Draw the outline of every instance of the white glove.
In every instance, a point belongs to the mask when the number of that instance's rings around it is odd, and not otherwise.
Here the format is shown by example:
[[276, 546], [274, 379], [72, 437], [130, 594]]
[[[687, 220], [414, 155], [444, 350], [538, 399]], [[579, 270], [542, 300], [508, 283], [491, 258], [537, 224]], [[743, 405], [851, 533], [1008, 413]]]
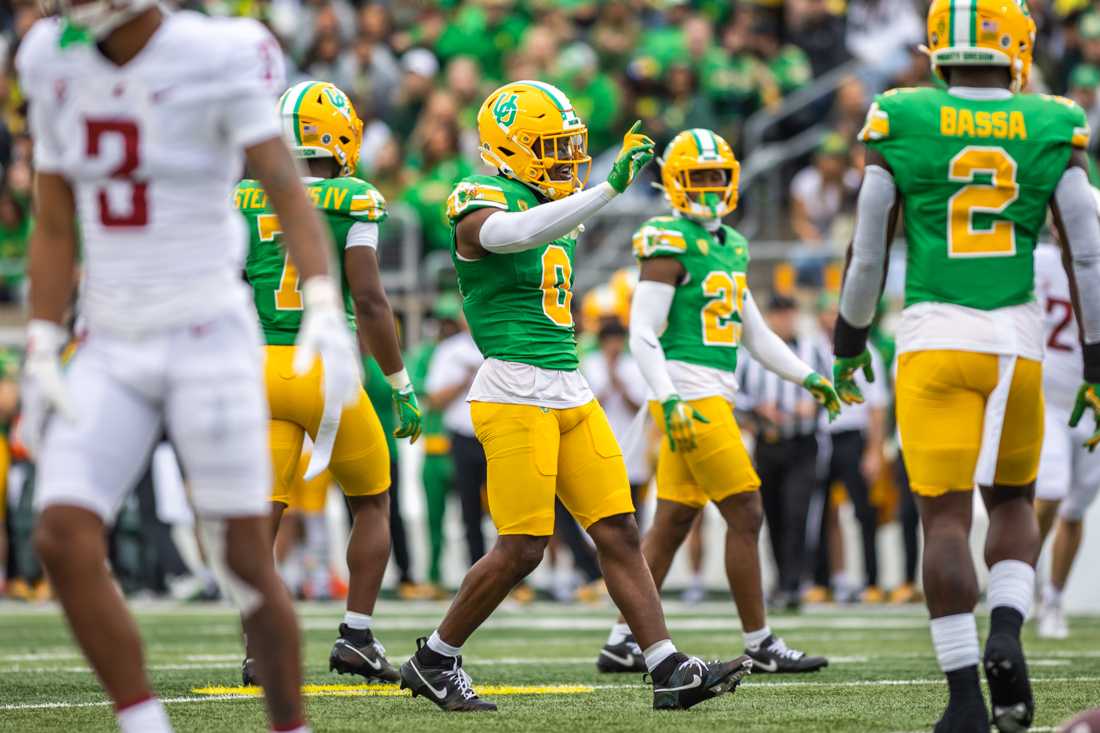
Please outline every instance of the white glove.
[[323, 385], [326, 404], [349, 405], [359, 400], [362, 378], [362, 367], [355, 341], [348, 326], [344, 309], [336, 286], [328, 276], [316, 276], [303, 283], [302, 288], [305, 310], [296, 345], [293, 367], [297, 375], [305, 375], [310, 371], [317, 356], [321, 358], [323, 369]]
[[21, 414], [18, 438], [33, 457], [37, 457], [48, 419], [53, 412], [57, 410], [67, 421], [76, 422], [77, 414], [63, 377], [60, 352], [69, 340], [69, 333], [58, 324], [51, 321], [38, 319], [30, 322], [27, 329], [27, 349], [21, 392]]

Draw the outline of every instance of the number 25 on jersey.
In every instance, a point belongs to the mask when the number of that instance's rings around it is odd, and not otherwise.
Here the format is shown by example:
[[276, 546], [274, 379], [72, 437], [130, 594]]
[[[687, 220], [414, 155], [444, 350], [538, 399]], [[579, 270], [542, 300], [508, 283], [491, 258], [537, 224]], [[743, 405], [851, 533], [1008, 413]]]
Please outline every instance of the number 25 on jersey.
[[735, 315], [739, 314], [744, 297], [747, 284], [746, 273], [715, 270], [708, 273], [701, 283], [704, 296], [709, 299], [702, 309], [701, 313], [703, 333], [703, 343], [708, 346], [723, 346], [736, 347], [740, 341], [742, 327], [739, 317], [735, 319]]

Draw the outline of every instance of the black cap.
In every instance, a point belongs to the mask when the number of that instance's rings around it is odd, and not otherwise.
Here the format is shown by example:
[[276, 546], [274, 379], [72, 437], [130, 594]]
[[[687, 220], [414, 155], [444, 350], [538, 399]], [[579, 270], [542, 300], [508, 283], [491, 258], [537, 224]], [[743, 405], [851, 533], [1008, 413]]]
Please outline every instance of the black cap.
[[771, 311], [798, 310], [798, 303], [793, 297], [780, 293], [773, 293], [769, 299], [767, 309]]

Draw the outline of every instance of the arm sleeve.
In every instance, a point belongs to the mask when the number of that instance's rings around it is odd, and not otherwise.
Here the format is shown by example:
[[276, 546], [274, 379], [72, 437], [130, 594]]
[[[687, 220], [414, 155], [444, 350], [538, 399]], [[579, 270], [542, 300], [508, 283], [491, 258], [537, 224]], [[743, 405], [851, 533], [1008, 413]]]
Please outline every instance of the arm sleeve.
[[751, 292], [747, 292], [742, 310], [743, 330], [742, 341], [744, 345], [758, 363], [784, 379], [801, 385], [814, 370], [792, 351], [784, 341], [771, 331], [754, 301]]
[[379, 237], [379, 227], [377, 223], [371, 222], [356, 222], [349, 228], [345, 244], [345, 248], [364, 246], [377, 250]]
[[1097, 201], [1089, 185], [1085, 171], [1077, 167], [1070, 167], [1062, 176], [1055, 190], [1055, 199], [1068, 243], [1072, 264], [1073, 275], [1076, 280], [1080, 303], [1082, 331], [1086, 347], [1100, 343], [1100, 222], [1097, 211]]
[[616, 196], [614, 189], [605, 182], [591, 189], [569, 196], [563, 199], [536, 206], [525, 211], [509, 212], [502, 211], [493, 213], [483, 223], [480, 232], [480, 245], [492, 253], [513, 253], [529, 250], [566, 235], [598, 211]]
[[667, 371], [665, 354], [660, 344], [658, 334], [664, 329], [675, 292], [675, 286], [648, 280], [643, 280], [638, 283], [632, 299], [629, 341], [631, 352], [648, 384], [659, 401], [664, 401], [677, 392]]
[[867, 167], [858, 200], [857, 217], [852, 247], [852, 255], [845, 276], [840, 301], [840, 314], [847, 323], [856, 328], [867, 328], [872, 322], [879, 297], [885, 271], [889, 217], [896, 200], [896, 188], [892, 177], [888, 171], [879, 166], [872, 165]]
[[283, 52], [277, 42], [263, 26], [251, 19], [236, 19], [234, 28], [235, 40], [232, 53], [225, 64], [227, 72], [233, 74], [219, 88], [222, 125], [226, 135], [235, 147], [244, 148], [266, 141], [281, 134], [281, 130], [275, 101], [286, 86]]

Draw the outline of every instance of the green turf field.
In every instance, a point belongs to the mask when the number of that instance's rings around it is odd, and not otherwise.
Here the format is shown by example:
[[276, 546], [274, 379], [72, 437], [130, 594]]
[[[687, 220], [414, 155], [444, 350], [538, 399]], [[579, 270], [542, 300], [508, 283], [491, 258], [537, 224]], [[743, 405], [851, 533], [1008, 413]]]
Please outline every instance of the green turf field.
[[[649, 692], [639, 677], [598, 675], [593, 664], [612, 617], [612, 608], [536, 604], [502, 609], [466, 647], [467, 667], [476, 684], [518, 688], [493, 696], [501, 711], [476, 717], [444, 714], [428, 702], [396, 694], [396, 688], [316, 690], [307, 702], [315, 731], [532, 730], [577, 731], [689, 730], [788, 731], [929, 731], [942, 708], [946, 693], [931, 653], [923, 609], [821, 607], [796, 616], [775, 616], [773, 626], [794, 646], [832, 657], [832, 665], [822, 673], [804, 677], [751, 676], [735, 695], [707, 702], [686, 713], [654, 713]], [[260, 731], [265, 726], [261, 700], [235, 693], [202, 694], [198, 689], [239, 686], [240, 641], [234, 616], [227, 607], [153, 603], [137, 606], [153, 681], [178, 731]], [[113, 717], [93, 677], [72, 645], [57, 610], [0, 603], [0, 731], [115, 731]], [[1040, 641], [1026, 630], [1038, 708], [1035, 730], [1049, 730], [1082, 708], [1100, 705], [1100, 618], [1073, 618], [1069, 642]], [[729, 604], [713, 602], [693, 607], [667, 605], [674, 638], [684, 651], [706, 657], [738, 655], [740, 632]], [[328, 673], [327, 656], [341, 612], [337, 604], [305, 604], [299, 607], [306, 640], [306, 682], [312, 685], [356, 685], [360, 679]], [[378, 634], [395, 662], [413, 651], [415, 637], [430, 632], [442, 612], [442, 604], [384, 602], [377, 611]]]

